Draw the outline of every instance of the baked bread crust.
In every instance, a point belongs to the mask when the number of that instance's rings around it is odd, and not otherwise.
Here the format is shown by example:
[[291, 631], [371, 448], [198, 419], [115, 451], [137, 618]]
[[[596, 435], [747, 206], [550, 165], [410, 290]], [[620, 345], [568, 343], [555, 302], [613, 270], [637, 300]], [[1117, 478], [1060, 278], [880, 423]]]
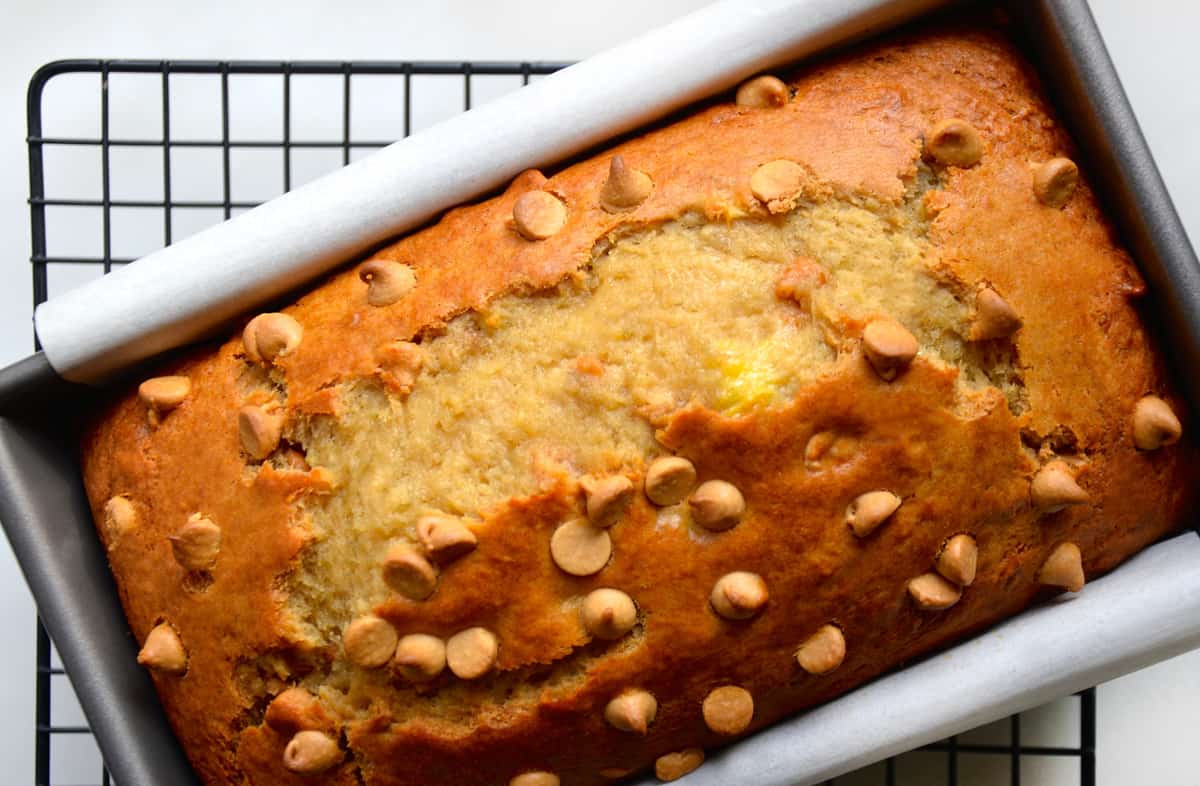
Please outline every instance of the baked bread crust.
[[[609, 235], [699, 212], [713, 222], [768, 216], [750, 181], [760, 165], [783, 158], [800, 164], [807, 195], [898, 204], [915, 178], [931, 129], [946, 118], [961, 118], [980, 133], [985, 153], [973, 167], [949, 167], [924, 200], [941, 274], [971, 290], [986, 285], [1003, 294], [1024, 325], [1013, 337], [1028, 406], [1015, 413], [995, 387], [982, 390], [965, 409], [955, 371], [917, 357], [896, 382], [885, 382], [855, 344], [789, 404], [734, 418], [694, 405], [666, 418], [657, 437], [665, 450], [693, 460], [701, 480], [726, 479], [743, 492], [747, 512], [714, 546], [684, 530], [655, 527], [656, 508], [638, 493], [614, 537], [612, 562], [599, 576], [573, 578], [558, 570], [546, 545], [557, 524], [580, 514], [579, 487], [567, 474], [489, 514], [476, 551], [445, 570], [442, 590], [424, 604], [393, 598], [373, 610], [403, 634], [419, 631], [445, 637], [468, 625], [486, 625], [500, 640], [496, 675], [454, 690], [477, 691], [478, 714], [466, 720], [441, 714], [436, 695], [397, 688], [360, 696], [361, 714], [348, 718], [319, 703], [291, 725], [263, 720], [270, 698], [335, 656], [339, 642], [319, 642], [288, 613], [287, 582], [314, 538], [304, 504], [337, 492], [337, 479], [319, 467], [248, 462], [239, 439], [239, 412], [263, 377], [239, 337], [175, 365], [168, 373], [190, 378], [190, 394], [173, 409], [148, 418], [146, 401], [127, 395], [97, 422], [82, 447], [85, 482], [133, 632], [139, 641], [167, 621], [186, 651], [186, 674], [153, 673], [167, 716], [206, 783], [501, 784], [526, 771], [552, 772], [565, 784], [590, 784], [647, 767], [663, 754], [728, 742], [706, 726], [701, 703], [716, 686], [741, 685], [755, 700], [750, 732], [805, 707], [826, 701], [912, 658], [986, 627], [1049, 595], [1038, 571], [1058, 544], [1076, 543], [1090, 579], [1172, 530], [1191, 501], [1197, 455], [1188, 440], [1150, 452], [1135, 447], [1131, 419], [1139, 399], [1153, 393], [1184, 415], [1133, 303], [1144, 287], [1083, 178], [1064, 208], [1042, 205], [1030, 184], [1035, 166], [1073, 149], [1019, 57], [998, 34], [945, 29], [872, 46], [794, 74], [787, 104], [762, 108], [720, 102], [546, 178], [527, 171], [495, 199], [449, 211], [438, 223], [384, 248], [370, 259], [407, 265], [416, 282], [393, 306], [370, 306], [359, 266], [345, 269], [283, 311], [303, 326], [303, 341], [273, 364], [286, 422], [336, 416], [342, 385], [382, 375], [379, 346], [435, 333], [451, 319], [507, 293], [546, 290], [587, 265]], [[909, 580], [930, 571], [945, 540], [964, 531], [978, 538], [978, 572], [957, 603], [941, 612], [922, 610], [906, 590]], [[564, 599], [599, 587], [633, 588], [641, 622], [626, 640], [593, 643], [575, 616], [560, 614]], [[766, 578], [771, 600], [752, 620], [731, 622], [709, 611], [706, 599], [719, 576], [748, 569]], [[318, 776], [295, 774], [282, 766], [285, 747], [301, 727], [329, 733], [349, 754]], [[567, 206], [565, 225], [534, 242], [513, 228], [514, 203], [533, 189], [549, 192]], [[197, 511], [220, 525], [219, 557], [207, 568], [185, 569], [170, 540]], [[1089, 501], [1047, 514], [1030, 495], [1035, 472], [1063, 460]], [[619, 731], [605, 721], [605, 704], [628, 687], [648, 690], [658, 709], [646, 736]], [[884, 486], [904, 501], [883, 527], [861, 539], [845, 524], [846, 510], [859, 494]], [[649, 195], [632, 210], [611, 212], [601, 206], [613, 154], [653, 181]], [[805, 640], [831, 622], [845, 635], [845, 660], [826, 674], [807, 674], [792, 657]], [[431, 702], [427, 712], [401, 712], [396, 699]], [[563, 685], [547, 678], [579, 667], [584, 675]], [[105, 509], [116, 495], [132, 503], [132, 514]]]

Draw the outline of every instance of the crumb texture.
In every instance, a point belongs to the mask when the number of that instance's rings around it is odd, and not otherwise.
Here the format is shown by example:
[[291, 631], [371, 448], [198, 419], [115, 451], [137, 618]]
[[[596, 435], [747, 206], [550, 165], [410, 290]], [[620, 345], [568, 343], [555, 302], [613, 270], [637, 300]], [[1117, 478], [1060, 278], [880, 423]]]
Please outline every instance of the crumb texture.
[[[308, 506], [318, 541], [293, 579], [292, 599], [298, 618], [312, 622], [332, 641], [352, 617], [371, 610], [389, 595], [379, 569], [380, 557], [396, 540], [416, 543], [418, 519], [433, 512], [481, 519], [507, 500], [544, 491], [559, 469], [576, 476], [601, 475], [639, 466], [663, 451], [654, 430], [682, 407], [695, 405], [735, 418], [786, 406], [804, 386], [833, 371], [838, 353], [852, 351], [855, 326], [879, 314], [889, 314], [913, 328], [931, 364], [960, 368], [964, 385], [977, 386], [988, 378], [964, 345], [968, 309], [929, 270], [932, 255], [916, 192], [903, 204], [866, 207], [830, 200], [792, 211], [787, 217], [712, 224], [697, 215], [605, 240], [590, 264], [555, 288], [500, 297], [483, 309], [461, 315], [423, 342], [423, 375], [407, 397], [394, 397], [373, 380], [350, 385], [341, 396], [337, 415], [313, 418], [301, 438], [308, 460], [336, 477], [339, 491]], [[790, 273], [799, 257], [815, 282], [802, 301], [777, 295], [777, 282]]]

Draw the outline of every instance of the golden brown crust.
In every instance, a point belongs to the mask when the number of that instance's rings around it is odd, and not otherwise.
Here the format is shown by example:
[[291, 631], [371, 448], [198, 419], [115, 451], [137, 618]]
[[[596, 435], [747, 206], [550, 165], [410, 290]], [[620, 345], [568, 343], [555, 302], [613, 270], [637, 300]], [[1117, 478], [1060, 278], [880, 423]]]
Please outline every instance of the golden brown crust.
[[[1084, 177], [1063, 208], [1043, 206], [1031, 186], [1035, 166], [1072, 149], [1015, 53], [992, 34], [954, 32], [878, 46], [799, 73], [786, 106], [760, 108], [720, 103], [547, 178], [530, 171], [494, 200], [450, 211], [439, 223], [378, 252], [372, 259], [411, 266], [417, 284], [393, 306], [372, 306], [357, 267], [346, 269], [284, 311], [303, 326], [303, 341], [267, 371], [247, 360], [240, 337], [167, 371], [191, 378], [191, 395], [153, 424], [135, 394], [123, 399], [97, 426], [84, 445], [85, 482], [99, 523], [111, 496], [128, 497], [137, 522], [117, 539], [101, 527], [126, 613], [139, 643], [163, 619], [177, 629], [189, 662], [185, 676], [154, 675], [163, 703], [201, 778], [210, 783], [393, 784], [503, 783], [526, 770], [553, 771], [565, 786], [603, 782], [600, 770], [644, 768], [666, 753], [724, 742], [704, 725], [702, 699], [721, 684], [743, 686], [755, 700], [750, 732], [800, 708], [830, 699], [912, 657], [1013, 614], [1049, 592], [1037, 582], [1038, 569], [1059, 542], [1078, 544], [1090, 579], [1171, 530], [1192, 493], [1197, 454], [1187, 436], [1172, 447], [1142, 452], [1134, 445], [1130, 422], [1136, 401], [1153, 392], [1184, 416], [1130, 299], [1142, 291], [1138, 274], [1115, 240]], [[482, 624], [500, 640], [497, 673], [586, 657], [586, 675], [510, 710], [498, 703], [464, 729], [420, 714], [396, 723], [382, 700], [371, 706], [369, 719], [344, 724], [346, 761], [317, 777], [296, 776], [281, 767], [288, 736], [263, 723], [264, 701], [333, 655], [311, 647], [285, 610], [284, 586], [311, 535], [295, 501], [332, 491], [321, 468], [279, 467], [247, 458], [238, 436], [238, 413], [249, 395], [278, 399], [289, 419], [337, 411], [339, 383], [381, 374], [379, 347], [435, 331], [449, 319], [505, 293], [550, 287], [591, 260], [593, 250], [613, 230], [661, 223], [697, 209], [713, 220], [767, 214], [751, 192], [751, 175], [764, 163], [786, 158], [804, 167], [804, 194], [898, 203], [916, 174], [925, 130], [952, 116], [971, 124], [984, 137], [984, 157], [969, 169], [948, 167], [926, 201], [933, 243], [947, 278], [1000, 292], [1024, 323], [1014, 339], [1029, 408], [1015, 415], [995, 388], [974, 397], [965, 416], [955, 372], [918, 357], [896, 382], [882, 381], [859, 350], [840, 357], [834, 369], [787, 406], [736, 419], [694, 406], [674, 415], [658, 435], [666, 449], [695, 463], [700, 480], [730, 481], [746, 497], [746, 513], [735, 527], [699, 540], [684, 529], [655, 528], [656, 509], [640, 493], [618, 526], [612, 563], [598, 576], [574, 578], [556, 568], [546, 545], [556, 525], [579, 514], [576, 486], [567, 477], [494, 513], [472, 557], [444, 566], [441, 589], [422, 605], [398, 597], [374, 610], [400, 633], [451, 634]], [[942, 612], [921, 611], [908, 596], [906, 582], [931, 570], [946, 539], [964, 531], [978, 541], [978, 572], [958, 603]], [[626, 588], [644, 621], [629, 646], [591, 645], [578, 614], [553, 613], [568, 599], [601, 587]], [[772, 600], [748, 621], [723, 621], [706, 604], [715, 580], [740, 569], [764, 576]], [[1073, 466], [1090, 502], [1044, 516], [1030, 502], [1030, 478], [1054, 452]], [[515, 200], [531, 188], [548, 190], [568, 206], [565, 226], [544, 240], [528, 241], [511, 226]], [[221, 528], [220, 553], [209, 570], [187, 572], [173, 557], [169, 537], [198, 512]], [[606, 212], [600, 198], [615, 153], [654, 182], [646, 201], [625, 213]], [[603, 720], [606, 703], [630, 686], [651, 692], [659, 710], [646, 736], [621, 733]], [[846, 660], [828, 675], [808, 675], [794, 661], [798, 646], [828, 623], [845, 634]], [[877, 531], [858, 539], [845, 522], [847, 508], [860, 494], [884, 487], [905, 502]], [[809, 439], [818, 434], [840, 448], [805, 461]]]

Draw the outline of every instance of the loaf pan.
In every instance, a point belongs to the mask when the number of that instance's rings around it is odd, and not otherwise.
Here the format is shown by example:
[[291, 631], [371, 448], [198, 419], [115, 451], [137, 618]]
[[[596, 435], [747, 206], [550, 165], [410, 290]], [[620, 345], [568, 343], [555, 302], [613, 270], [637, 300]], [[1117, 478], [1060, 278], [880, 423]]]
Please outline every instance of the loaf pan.
[[[94, 407], [105, 392], [62, 381], [40, 352], [0, 372], [0, 517], [44, 622], [57, 647], [112, 774], [124, 786], [198, 783], [162, 712], [150, 679], [135, 662], [137, 647], [123, 615], [102, 547], [96, 536], [82, 484], [77, 452], [82, 415]], [[1200, 267], [1148, 149], [1085, 0], [1015, 0], [999, 8], [1011, 15], [1026, 53], [1035, 64], [1050, 97], [1078, 145], [1084, 168], [1149, 285], [1149, 317], [1193, 413], [1200, 413]]]

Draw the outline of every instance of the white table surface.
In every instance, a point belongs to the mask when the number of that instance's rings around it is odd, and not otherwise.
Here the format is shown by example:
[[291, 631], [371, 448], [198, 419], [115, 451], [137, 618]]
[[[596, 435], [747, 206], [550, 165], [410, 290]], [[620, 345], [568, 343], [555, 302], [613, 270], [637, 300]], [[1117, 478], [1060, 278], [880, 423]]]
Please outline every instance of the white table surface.
[[[0, 188], [0, 233], [6, 253], [0, 260], [0, 366], [26, 355], [31, 345], [27, 158], [25, 143], [25, 88], [34, 69], [52, 59], [80, 57], [283, 59], [579, 59], [704, 4], [704, 0], [610, 0], [602, 5], [545, 0], [458, 0], [438, 2], [321, 2], [314, 0], [255, 2], [117, 2], [97, 0], [87, 4], [47, 0], [0, 4]], [[1200, 119], [1199, 67], [1192, 48], [1200, 20], [1200, 4], [1184, 0], [1092, 0], [1092, 5], [1155, 156], [1192, 238], [1200, 238], [1200, 146], [1194, 142]], [[1192, 786], [1200, 781], [1200, 749], [1194, 734], [1200, 723], [1200, 651], [1103, 685], [1098, 692], [1097, 765], [1099, 786], [1152, 782], [1158, 786]], [[22, 578], [6, 545], [0, 548], [0, 629], [7, 631], [6, 646], [0, 649], [0, 727], [0, 761], [4, 761], [4, 782], [19, 786], [33, 783], [34, 609]], [[1052, 743], [1059, 736], [1072, 745], [1068, 707], [1054, 705], [1032, 718], [1030, 726]], [[1043, 786], [1075, 784], [1048, 767], [1034, 777]], [[962, 784], [999, 782], [995, 775], [963, 773]]]

